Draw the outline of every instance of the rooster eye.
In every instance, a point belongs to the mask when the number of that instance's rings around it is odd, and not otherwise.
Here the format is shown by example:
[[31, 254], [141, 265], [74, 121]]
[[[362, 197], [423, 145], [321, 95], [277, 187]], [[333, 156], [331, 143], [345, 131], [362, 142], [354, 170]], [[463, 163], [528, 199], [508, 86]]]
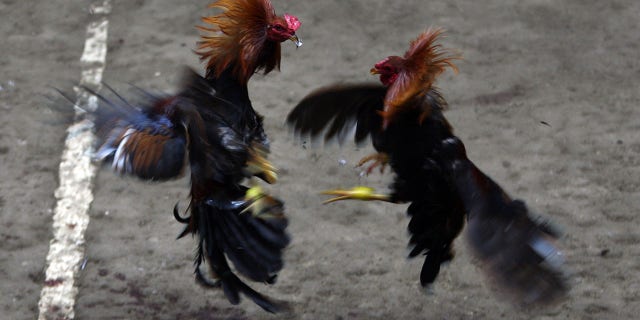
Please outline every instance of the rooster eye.
[[285, 31], [284, 27], [280, 25], [274, 25], [276, 26], [272, 27], [278, 31], [282, 32]]

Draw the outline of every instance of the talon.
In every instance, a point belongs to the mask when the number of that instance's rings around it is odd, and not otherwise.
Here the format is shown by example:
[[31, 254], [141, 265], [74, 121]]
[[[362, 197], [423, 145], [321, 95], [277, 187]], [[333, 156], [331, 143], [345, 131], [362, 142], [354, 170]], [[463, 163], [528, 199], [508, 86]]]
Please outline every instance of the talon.
[[333, 190], [328, 190], [321, 193], [324, 194], [329, 195], [333, 195], [338, 196], [327, 200], [322, 203], [325, 204], [348, 199], [366, 201], [376, 200], [383, 201], [390, 201], [390, 197], [388, 195], [380, 194], [376, 194], [374, 189], [369, 187], [363, 186], [357, 186], [353, 188], [348, 190], [337, 189]]
[[246, 190], [248, 191], [245, 192], [245, 200], [249, 201], [250, 200], [256, 200], [263, 196], [264, 196], [264, 194], [262, 188], [258, 185], [256, 185]]
[[268, 161], [266, 157], [268, 153], [264, 148], [257, 146], [251, 149], [250, 157], [246, 164], [246, 169], [250, 175], [254, 175], [259, 177], [265, 181], [270, 184], [277, 182], [277, 169]]
[[380, 173], [383, 174], [387, 165], [389, 161], [389, 156], [385, 153], [375, 153], [364, 157], [357, 163], [356, 167], [361, 167], [365, 164], [370, 161], [374, 161], [375, 162], [366, 168], [366, 174], [369, 175], [376, 167], [380, 167]]
[[248, 212], [252, 212], [253, 215], [257, 215], [260, 211], [260, 199], [265, 197], [260, 186], [256, 185], [248, 189], [245, 194], [245, 203], [250, 203], [240, 212], [243, 213]]
[[266, 219], [275, 218], [279, 218], [283, 216], [282, 207], [282, 202], [264, 193], [261, 187], [256, 185], [246, 190], [244, 201], [246, 205], [248, 203], [241, 213], [250, 212], [254, 216]]

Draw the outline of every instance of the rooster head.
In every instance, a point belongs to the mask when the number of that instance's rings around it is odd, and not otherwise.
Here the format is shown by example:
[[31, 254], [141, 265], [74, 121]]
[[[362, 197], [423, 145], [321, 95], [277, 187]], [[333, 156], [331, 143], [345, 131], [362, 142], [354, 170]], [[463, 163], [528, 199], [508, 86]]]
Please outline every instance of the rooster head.
[[300, 27], [301, 23], [297, 17], [285, 13], [283, 17], [276, 16], [273, 22], [269, 23], [267, 27], [267, 37], [270, 41], [277, 42], [283, 42], [287, 40], [291, 40], [295, 43], [296, 47], [302, 46], [302, 42], [297, 36], [295, 32]]
[[406, 103], [414, 99], [422, 97], [431, 89], [437, 76], [444, 72], [448, 67], [457, 72], [457, 68], [452, 60], [460, 59], [460, 55], [454, 51], [444, 48], [437, 42], [444, 31], [441, 29], [428, 29], [411, 42], [409, 49], [403, 56], [390, 56], [375, 64], [370, 73], [380, 76], [380, 81], [388, 88], [385, 100], [384, 110], [382, 111], [383, 123], [385, 127], [395, 114], [404, 107], [411, 104]]
[[386, 58], [375, 64], [374, 68], [370, 70], [371, 74], [380, 76], [380, 81], [386, 86], [391, 86], [397, 79], [401, 70], [404, 69], [403, 63], [404, 59], [398, 56], [391, 56]]
[[197, 52], [200, 56], [201, 60], [206, 61], [207, 76], [219, 77], [225, 70], [230, 69], [232, 76], [245, 85], [255, 72], [262, 70], [266, 74], [275, 69], [279, 69], [281, 56], [280, 43], [291, 39], [299, 48], [302, 44], [295, 31], [300, 27], [301, 23], [297, 17], [287, 14], [277, 16], [270, 0], [217, 0], [208, 7], [222, 9], [221, 13], [201, 18], [206, 25], [196, 27], [203, 32], [197, 47]]

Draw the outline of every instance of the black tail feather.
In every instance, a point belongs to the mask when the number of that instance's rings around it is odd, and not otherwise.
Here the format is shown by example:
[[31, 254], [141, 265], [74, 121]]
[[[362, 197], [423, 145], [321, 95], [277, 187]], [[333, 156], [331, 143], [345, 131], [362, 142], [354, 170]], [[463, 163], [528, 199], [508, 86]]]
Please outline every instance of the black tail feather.
[[[251, 230], [255, 232], [256, 237], [260, 237], [264, 243], [268, 244], [273, 247], [281, 249], [286, 247], [290, 242], [290, 238], [286, 232], [286, 229], [288, 225], [288, 220], [282, 216], [269, 219], [264, 219], [248, 216], [244, 216], [244, 221], [247, 226], [252, 226]], [[276, 211], [282, 211], [282, 205], [281, 207], [269, 209]]]
[[[274, 223], [268, 218], [253, 215], [249, 212], [242, 212], [246, 205], [239, 204], [243, 200], [233, 201], [228, 199], [241, 199], [244, 195], [245, 188], [241, 188], [231, 197], [225, 196], [223, 200], [216, 200], [210, 199], [204, 202], [192, 203], [190, 223], [196, 229], [200, 239], [195, 261], [196, 271], [196, 280], [203, 285], [209, 287], [220, 287], [231, 304], [239, 304], [241, 293], [268, 312], [277, 312], [284, 308], [283, 304], [274, 302], [251, 288], [238, 277], [231, 268], [228, 261], [232, 263], [236, 271], [254, 281], [270, 284], [275, 281], [276, 275], [283, 267], [283, 250], [289, 242], [289, 236], [285, 233], [286, 218], [278, 215], [276, 219], [285, 221]], [[200, 266], [205, 260], [210, 267], [212, 276], [216, 280], [210, 280], [201, 273]], [[183, 222], [185, 218], [178, 215], [177, 219]]]
[[228, 259], [232, 261], [236, 269], [242, 274], [254, 281], [265, 281], [270, 278], [272, 273], [282, 268], [283, 264], [279, 248], [268, 248], [253, 234], [238, 221], [241, 217], [236, 213], [232, 212], [221, 217], [218, 221], [220, 227], [219, 238], [220, 243], [224, 246], [224, 250]]
[[[222, 278], [222, 283], [223, 289], [228, 298], [227, 290], [231, 294], [237, 294], [237, 292], [240, 292], [246, 296], [255, 303], [266, 311], [272, 313], [276, 313], [282, 311], [286, 309], [286, 305], [282, 303], [276, 302], [266, 297], [253, 289], [240, 280], [238, 277], [231, 273], [227, 278]], [[234, 303], [232, 304], [237, 304], [238, 302]]]
[[523, 201], [511, 199], [501, 187], [481, 171], [467, 158], [464, 146], [458, 138], [451, 138], [444, 141], [439, 155], [442, 166], [451, 172], [452, 182], [457, 188], [468, 214], [467, 231], [470, 246], [483, 263], [492, 278], [520, 302], [526, 304], [556, 302], [569, 290], [564, 274], [561, 254], [554, 242], [559, 233], [547, 223], [538, 221], [533, 217]]
[[427, 252], [421, 271], [420, 276], [420, 282], [423, 287], [427, 286], [434, 282], [440, 271], [441, 265], [441, 250], [437, 249], [432, 249]]

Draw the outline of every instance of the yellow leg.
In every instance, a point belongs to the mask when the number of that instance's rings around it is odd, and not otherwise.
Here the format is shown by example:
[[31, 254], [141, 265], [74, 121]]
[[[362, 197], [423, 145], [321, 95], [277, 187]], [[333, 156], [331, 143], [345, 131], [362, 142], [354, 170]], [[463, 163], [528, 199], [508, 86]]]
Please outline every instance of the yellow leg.
[[340, 189], [328, 190], [321, 193], [324, 194], [329, 195], [333, 195], [338, 196], [330, 199], [323, 202], [323, 204], [344, 200], [352, 200], [369, 201], [373, 200], [390, 202], [390, 196], [382, 194], [376, 194], [374, 189], [369, 187], [363, 186], [357, 186], [349, 190]]

